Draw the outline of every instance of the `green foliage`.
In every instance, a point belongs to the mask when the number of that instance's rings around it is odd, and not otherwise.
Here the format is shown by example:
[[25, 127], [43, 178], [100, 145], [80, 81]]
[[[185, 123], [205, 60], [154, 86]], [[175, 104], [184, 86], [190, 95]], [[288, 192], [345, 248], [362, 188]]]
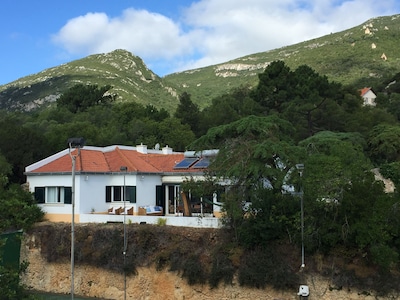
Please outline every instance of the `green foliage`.
[[185, 92], [184, 93], [180, 95], [179, 100], [180, 102], [175, 112], [174, 117], [180, 119], [182, 123], [182, 124], [186, 124], [190, 126], [191, 130], [196, 134], [197, 133], [199, 129], [198, 128], [200, 115], [200, 111], [198, 105], [194, 104], [190, 99], [190, 95]]
[[382, 244], [376, 243], [378, 244], [371, 245], [370, 250], [371, 257], [374, 262], [385, 270], [390, 270], [395, 267], [395, 266], [399, 261], [399, 253], [393, 248], [384, 243]]
[[326, 130], [342, 130], [346, 127], [343, 121], [349, 118], [349, 113], [353, 113], [356, 108], [360, 108], [361, 103], [360, 98], [352, 97], [355, 92], [349, 91], [343, 88], [340, 84], [328, 81], [328, 77], [320, 75], [310, 67], [306, 65], [301, 65], [294, 72], [287, 67], [283, 61], [275, 61], [270, 64], [263, 73], [259, 74], [259, 82], [256, 88], [252, 94], [253, 99], [264, 109], [266, 113], [277, 113], [283, 118], [289, 121], [296, 127], [297, 131], [296, 135], [297, 139], [301, 139], [311, 136], [319, 131]]
[[376, 126], [375, 126], [370, 134], [368, 141], [370, 154], [372, 158], [375, 161], [379, 163], [388, 163], [400, 160], [400, 125], [393, 125], [381, 124]]
[[[20, 185], [12, 184], [8, 186], [8, 176], [11, 172], [11, 168], [5, 158], [0, 153], [0, 203], [1, 207], [0, 214], [0, 233], [12, 230], [27, 230], [31, 228], [34, 223], [42, 220], [44, 214], [41, 209], [37, 206], [31, 194], [23, 189]], [[20, 275], [25, 272], [28, 265], [26, 262], [15, 266], [8, 261], [3, 263], [3, 254], [1, 250], [4, 246], [3, 240], [0, 240], [0, 299], [35, 299], [35, 297], [26, 293], [26, 287], [20, 283]]]
[[191, 130], [189, 125], [181, 124], [179, 120], [175, 118], [168, 118], [159, 123], [154, 124], [152, 135], [156, 137], [155, 141], [160, 143], [165, 144], [171, 147], [176, 151], [182, 151], [186, 150], [188, 145], [195, 139], [195, 135]]
[[157, 221], [157, 225], [160, 226], [165, 226], [167, 223], [167, 219], [165, 218], [158, 218]]
[[[400, 91], [395, 90], [397, 91], [389, 94], [385, 93], [378, 94], [377, 101], [377, 107], [381, 107], [389, 112], [395, 117], [397, 121], [400, 121]], [[398, 88], [399, 83], [397, 83], [396, 86]], [[391, 85], [388, 87], [390, 88], [393, 86]]]
[[7, 268], [0, 265], [0, 299], [9, 300], [17, 299], [24, 300], [35, 300], [38, 298], [33, 295], [29, 294], [26, 286], [20, 284], [20, 277], [26, 270], [28, 266], [28, 262], [23, 262], [18, 269], [12, 268]]
[[312, 252], [317, 250], [326, 253], [343, 245], [349, 249], [354, 249], [370, 253], [370, 261], [384, 269], [394, 266], [398, 261], [399, 245], [397, 241], [399, 234], [397, 218], [400, 214], [398, 208], [398, 199], [392, 195], [385, 194], [381, 183], [374, 180], [372, 172], [362, 180], [355, 180], [344, 186], [342, 195], [338, 202], [328, 201], [327, 200], [316, 202], [309, 198], [305, 198], [305, 231], [306, 249]]
[[258, 191], [259, 196], [252, 199], [252, 203], [247, 210], [239, 228], [239, 241], [242, 246], [248, 249], [253, 249], [257, 247], [264, 247], [268, 245], [273, 241], [283, 239], [286, 235], [289, 240], [293, 239], [298, 236], [300, 203], [299, 199], [295, 198], [290, 195], [284, 195], [269, 189]]
[[307, 196], [311, 199], [327, 199], [340, 201], [343, 189], [350, 181], [363, 180], [365, 174], [373, 167], [364, 153], [364, 148], [366, 147], [366, 143], [363, 137], [356, 133], [337, 133], [325, 131], [317, 134], [300, 142], [299, 145], [305, 148], [308, 152], [308, 156], [305, 162], [306, 166], [304, 183]]
[[2, 190], [8, 183], [9, 182], [8, 177], [11, 174], [12, 170], [12, 165], [8, 163], [5, 157], [0, 153], [0, 190]]
[[60, 107], [65, 107], [73, 113], [75, 113], [86, 110], [90, 107], [97, 105], [106, 105], [111, 103], [115, 99], [115, 95], [107, 94], [105, 93], [113, 87], [107, 85], [99, 88], [97, 85], [90, 85], [78, 84], [65, 91], [57, 101], [57, 105]]
[[287, 102], [292, 99], [292, 86], [291, 82], [292, 78], [290, 68], [286, 66], [283, 61], [274, 61], [266, 68], [264, 72], [259, 74], [259, 82], [252, 96], [257, 102], [269, 112], [283, 113], [283, 105]]
[[12, 165], [12, 172], [9, 176], [10, 182], [23, 184], [24, 180], [23, 172], [26, 166], [38, 160], [45, 155], [49, 155], [50, 154], [46, 148], [47, 143], [41, 134], [25, 126], [25, 122], [27, 121], [28, 117], [21, 114], [13, 113], [15, 114], [7, 114], [2, 118], [0, 120], [0, 136], [2, 137], [0, 140], [0, 152], [6, 159], [8, 163]]
[[[225, 214], [225, 225], [233, 228], [239, 243], [240, 237], [250, 233], [249, 239], [257, 239], [259, 230], [252, 235], [252, 230], [247, 230], [245, 234], [239, 233], [247, 227], [242, 227], [245, 222], [245, 217], [248, 212], [246, 202], [258, 203], [254, 210], [262, 208], [269, 209], [261, 204], [265, 199], [269, 191], [274, 195], [281, 192], [289, 170], [304, 157], [305, 152], [300, 148], [292, 144], [290, 135], [293, 131], [290, 123], [274, 115], [267, 117], [261, 117], [251, 116], [243, 118], [235, 122], [210, 129], [207, 134], [196, 141], [193, 146], [198, 150], [205, 149], [211, 145], [217, 145], [219, 152], [215, 160], [213, 160], [209, 168], [210, 173], [218, 178], [229, 179], [230, 183], [223, 197], [223, 210]], [[255, 223], [250, 223], [248, 219], [248, 226], [265, 226]]]
[[0, 211], [0, 218], [2, 221], [0, 224], [0, 232], [12, 229], [28, 229], [35, 223], [42, 220], [44, 215], [43, 211], [36, 204], [31, 194], [21, 188], [21, 186], [13, 184], [6, 189], [0, 189], [0, 203], [2, 208]]
[[200, 115], [200, 133], [205, 134], [210, 128], [231, 123], [249, 115], [259, 115], [262, 113], [262, 109], [260, 105], [250, 97], [251, 89], [249, 86], [241, 86], [241, 87], [234, 89], [228, 93], [220, 96], [213, 99], [211, 105], [203, 109]]
[[381, 165], [379, 169], [384, 178], [390, 179], [394, 183], [397, 188], [400, 187], [400, 162], [391, 162], [393, 163], [389, 163]]

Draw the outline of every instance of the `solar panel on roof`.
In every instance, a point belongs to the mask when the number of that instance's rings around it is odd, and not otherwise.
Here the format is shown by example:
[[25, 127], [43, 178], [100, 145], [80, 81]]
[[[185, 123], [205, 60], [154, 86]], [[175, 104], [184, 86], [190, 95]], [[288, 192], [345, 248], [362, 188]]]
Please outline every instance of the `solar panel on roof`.
[[207, 168], [209, 166], [210, 162], [210, 160], [206, 158], [204, 158], [200, 160], [193, 165], [193, 168]]
[[184, 159], [175, 165], [174, 169], [183, 169], [188, 168], [198, 160], [198, 158], [184, 158]]

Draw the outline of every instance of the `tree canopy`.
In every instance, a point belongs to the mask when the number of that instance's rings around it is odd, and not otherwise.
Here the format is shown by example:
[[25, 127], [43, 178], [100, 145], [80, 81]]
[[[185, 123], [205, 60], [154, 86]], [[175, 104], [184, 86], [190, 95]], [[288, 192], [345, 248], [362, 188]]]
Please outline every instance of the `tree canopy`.
[[90, 107], [97, 105], [104, 105], [109, 103], [115, 100], [115, 95], [107, 93], [112, 87], [109, 85], [104, 86], [99, 88], [97, 85], [91, 85], [77, 84], [69, 89], [61, 95], [56, 104], [60, 107], [65, 107], [73, 113], [84, 111]]

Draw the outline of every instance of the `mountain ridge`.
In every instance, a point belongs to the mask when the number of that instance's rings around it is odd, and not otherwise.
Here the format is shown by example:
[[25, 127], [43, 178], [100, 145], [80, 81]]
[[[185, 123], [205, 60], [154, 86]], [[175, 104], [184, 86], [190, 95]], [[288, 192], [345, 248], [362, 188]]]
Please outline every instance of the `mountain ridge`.
[[[349, 29], [292, 45], [248, 55], [223, 63], [205, 68], [186, 71], [165, 76], [165, 79], [181, 87], [194, 96], [193, 102], [198, 102], [197, 96], [202, 91], [196, 91], [204, 79], [214, 82], [214, 86], [209, 87], [208, 93], [218, 94], [214, 87], [229, 89], [230, 87], [238, 85], [239, 77], [242, 84], [256, 85], [258, 80], [257, 74], [261, 72], [271, 62], [275, 60], [283, 60], [292, 70], [305, 63], [322, 75], [326, 75], [329, 80], [360, 88], [373, 85], [380, 79], [386, 76], [389, 72], [394, 74], [400, 71], [400, 57], [397, 50], [400, 37], [400, 15], [372, 18], [359, 25]], [[225, 67], [226, 80], [220, 80], [223, 72], [217, 72]], [[252, 69], [240, 68], [240, 64], [252, 65]], [[207, 68], [214, 68], [215, 72], [211, 72]], [[183, 79], [182, 74], [190, 75]], [[382, 54], [386, 56], [386, 60], [381, 58]]]
[[[0, 87], [0, 108], [14, 110], [30, 111], [39, 108], [44, 105], [52, 105], [65, 90], [76, 84], [93, 84], [101, 86], [108, 85], [114, 86], [110, 92], [118, 95], [118, 101], [135, 101], [144, 105], [149, 104], [156, 106], [169, 106], [165, 103], [165, 98], [176, 105], [178, 102], [177, 95], [172, 88], [166, 87], [161, 78], [148, 69], [140, 57], [136, 56], [125, 50], [118, 49], [108, 53], [90, 55], [84, 58], [44, 70], [38, 73], [27, 76]], [[149, 98], [153, 99], [153, 102], [144, 100]]]
[[396, 15], [372, 18], [359, 25], [352, 28], [288, 46], [248, 55], [218, 64], [170, 74], [160, 77], [147, 68], [142, 59], [125, 50], [118, 49], [108, 53], [95, 54], [29, 75], [7, 84], [0, 86], [0, 109], [30, 111], [53, 105], [62, 92], [77, 83], [104, 85], [114, 86], [111, 92], [118, 95], [117, 101], [134, 101], [144, 105], [152, 105], [158, 108], [165, 108], [172, 113], [179, 102], [178, 95], [184, 92], [190, 93], [193, 102], [203, 108], [211, 104], [212, 99], [240, 86], [253, 86], [257, 84], [258, 76], [272, 61], [283, 60], [292, 70], [305, 63], [322, 75], [326, 75], [329, 80], [360, 88], [373, 85], [400, 71], [400, 56], [397, 49], [400, 38], [400, 14]]

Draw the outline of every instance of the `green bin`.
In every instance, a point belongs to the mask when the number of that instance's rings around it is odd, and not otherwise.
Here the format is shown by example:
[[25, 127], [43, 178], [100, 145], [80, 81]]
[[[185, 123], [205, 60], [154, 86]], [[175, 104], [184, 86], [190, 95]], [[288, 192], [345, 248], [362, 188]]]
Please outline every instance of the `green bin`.
[[0, 265], [4, 267], [18, 268], [20, 263], [20, 254], [22, 234], [23, 230], [6, 233], [0, 234]]

